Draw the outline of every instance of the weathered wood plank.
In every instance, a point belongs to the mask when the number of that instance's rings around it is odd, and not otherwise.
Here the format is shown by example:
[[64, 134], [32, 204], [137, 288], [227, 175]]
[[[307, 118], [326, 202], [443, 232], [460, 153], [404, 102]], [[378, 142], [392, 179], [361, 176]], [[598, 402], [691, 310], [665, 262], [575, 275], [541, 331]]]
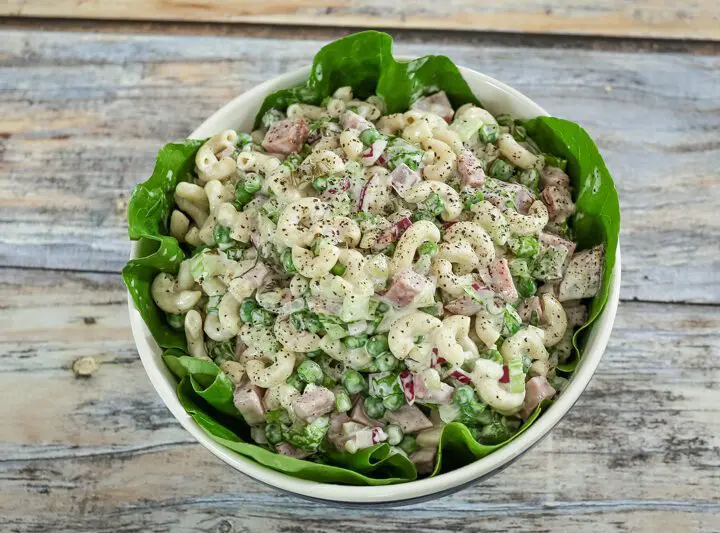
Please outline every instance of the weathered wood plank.
[[647, 0], [629, 3], [615, 0], [540, 3], [533, 0], [520, 0], [510, 4], [486, 1], [460, 0], [443, 3], [429, 1], [388, 3], [378, 0], [351, 2], [344, 0], [308, 0], [301, 2], [256, 2], [249, 0], [198, 0], [191, 2], [176, 0], [125, 0], [114, 2], [98, 0], [10, 0], [0, 6], [0, 15], [11, 16], [138, 20], [232, 22], [293, 25], [301, 24], [334, 26], [461, 30], [501, 32], [518, 32], [698, 39], [720, 39], [720, 8], [711, 0], [704, 0], [673, 6], [661, 0]]
[[[322, 43], [312, 40], [275, 40], [266, 38], [100, 35], [7, 31], [1, 33], [0, 83], [0, 265], [106, 271], [120, 271], [128, 252], [124, 216], [125, 202], [133, 185], [149, 175], [157, 149], [166, 141], [184, 137], [215, 109], [257, 83], [306, 63]], [[720, 58], [670, 54], [635, 54], [497, 46], [480, 48], [463, 44], [413, 44], [400, 40], [397, 52], [418, 56], [430, 52], [447, 54], [459, 63], [486, 72], [517, 87], [553, 113], [581, 122], [596, 138], [620, 189], [623, 218], [623, 298], [656, 301], [720, 302], [720, 219], [715, 211], [720, 203], [720, 173], [717, 162], [720, 151], [720, 111], [718, 107]]]
[[[239, 475], [193, 442], [156, 397], [135, 354], [128, 326], [124, 290], [117, 275], [0, 269], [0, 389], [4, 390], [0, 424], [0, 514], [8, 531], [176, 532], [205, 531], [366, 531], [370, 520], [378, 531], [398, 531], [411, 519], [415, 530], [521, 531], [588, 530], [603, 532], [638, 531], [712, 531], [720, 528], [720, 407], [717, 401], [720, 372], [720, 307], [635, 303], [622, 304], [607, 354], [589, 388], [570, 414], [542, 444], [502, 474], [451, 497], [403, 510], [326, 509], [273, 491]], [[88, 354], [97, 357], [100, 368], [90, 379], [75, 379], [70, 368], [74, 359]]]

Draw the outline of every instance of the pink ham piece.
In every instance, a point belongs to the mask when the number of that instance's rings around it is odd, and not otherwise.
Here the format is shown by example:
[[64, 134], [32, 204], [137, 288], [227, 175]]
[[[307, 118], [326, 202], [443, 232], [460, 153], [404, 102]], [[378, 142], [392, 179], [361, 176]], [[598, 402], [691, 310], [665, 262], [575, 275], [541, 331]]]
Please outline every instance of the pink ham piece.
[[486, 286], [479, 283], [473, 283], [471, 287], [475, 297], [465, 294], [445, 304], [444, 309], [451, 314], [456, 314], [470, 316], [475, 314], [486, 308], [485, 301], [492, 298], [494, 296], [491, 290]]
[[569, 176], [563, 171], [556, 167], [548, 166], [543, 169], [540, 174], [540, 188], [543, 189], [547, 187], [554, 186], [567, 189], [569, 188], [570, 182]]
[[443, 90], [420, 99], [411, 104], [410, 108], [433, 113], [443, 118], [446, 122], [451, 123], [454, 113], [452, 106], [445, 92]]
[[239, 334], [236, 338], [235, 345], [235, 353], [236, 359], [240, 357], [247, 348], [247, 346], [242, 340]]
[[276, 451], [280, 454], [298, 459], [303, 459], [311, 455], [311, 453], [301, 449], [295, 447], [288, 443], [281, 443], [276, 446]]
[[245, 420], [250, 426], [261, 424], [265, 422], [265, 409], [262, 402], [262, 389], [252, 384], [249, 380], [245, 379], [235, 390], [233, 396], [233, 403]]
[[526, 383], [526, 392], [524, 402], [519, 413], [522, 419], [527, 419], [543, 400], [550, 399], [556, 394], [556, 390], [552, 387], [544, 376], [535, 376]]
[[400, 197], [403, 198], [410, 188], [421, 180], [420, 175], [415, 171], [411, 169], [403, 163], [398, 166], [389, 174], [390, 184]]
[[563, 248], [568, 251], [567, 257], [571, 256], [575, 250], [576, 244], [561, 237], [550, 233], [542, 232], [539, 237], [539, 241], [542, 246], [550, 247], [550, 246]]
[[488, 270], [490, 277], [490, 285], [494, 292], [505, 301], [514, 301], [518, 298], [518, 294], [511, 276], [507, 260], [508, 259], [503, 258], [496, 259], [489, 265]]
[[317, 418], [332, 411], [335, 404], [335, 397], [331, 390], [321, 386], [309, 384], [305, 389], [301, 397], [293, 401], [292, 406], [293, 410], [297, 416], [307, 422], [311, 422]]
[[394, 224], [380, 235], [373, 247], [373, 251], [380, 251], [387, 247], [390, 243], [394, 242], [412, 225], [412, 221], [408, 217], [404, 217]]
[[525, 299], [516, 309], [519, 315], [524, 323], [529, 323], [532, 317], [533, 312], [537, 313], [538, 317], [542, 316], [542, 309], [539, 296], [532, 296], [532, 297]]
[[565, 307], [568, 323], [568, 327], [572, 327], [582, 325], [587, 322], [588, 316], [587, 307], [583, 305], [577, 305], [575, 306], [571, 306]]
[[419, 474], [427, 474], [433, 472], [436, 453], [436, 448], [421, 448], [409, 457], [410, 461], [414, 463]]
[[472, 151], [466, 149], [462, 151], [457, 160], [457, 168], [462, 184], [473, 187], [482, 187], [485, 181], [486, 177], [485, 173], [480, 162], [472, 152]]
[[571, 215], [575, 212], [575, 207], [569, 189], [555, 186], [548, 186], [542, 192], [542, 198], [546, 205], [547, 205], [550, 221], [557, 223], [562, 223]]
[[406, 268], [397, 274], [393, 280], [391, 286], [384, 296], [388, 300], [397, 308], [402, 308], [408, 306], [427, 286], [429, 282], [426, 277], [416, 272], [410, 268]]
[[433, 424], [423, 413], [417, 406], [407, 404], [394, 411], [388, 412], [385, 417], [389, 422], [399, 425], [402, 429], [404, 433], [412, 433], [433, 427]]
[[272, 125], [267, 132], [262, 143], [263, 148], [269, 152], [275, 152], [283, 154], [288, 154], [299, 151], [307, 140], [309, 132], [308, 127], [302, 119], [286, 119]]
[[269, 272], [267, 268], [263, 262], [258, 261], [253, 268], [252, 268], [244, 274], [243, 273], [242, 278], [250, 283], [257, 288], [261, 286], [266, 277]]
[[347, 110], [341, 115], [340, 119], [340, 123], [343, 129], [354, 129], [360, 132], [370, 128], [374, 128], [374, 125], [361, 116], [354, 112], [349, 110]]
[[328, 440], [337, 448], [341, 450], [348, 436], [343, 432], [343, 424], [351, 421], [350, 417], [345, 413], [340, 413], [334, 412], [330, 417], [330, 421], [327, 434]]

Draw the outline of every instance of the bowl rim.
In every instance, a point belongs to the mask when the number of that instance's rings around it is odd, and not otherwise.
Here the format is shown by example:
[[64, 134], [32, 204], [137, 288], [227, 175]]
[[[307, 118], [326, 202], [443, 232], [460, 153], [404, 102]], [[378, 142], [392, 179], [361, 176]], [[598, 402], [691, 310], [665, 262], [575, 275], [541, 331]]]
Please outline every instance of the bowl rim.
[[[489, 476], [508, 466], [535, 445], [551, 431], [569, 411], [587, 387], [605, 351], [616, 315], [619, 300], [621, 269], [620, 243], [618, 243], [615, 264], [611, 275], [608, 299], [602, 312], [594, 324], [592, 333], [583, 353], [583, 359], [576, 369], [568, 386], [553, 404], [522, 434], [505, 446], [484, 457], [458, 469], [433, 477], [397, 484], [378, 486], [351, 486], [304, 480], [273, 470], [216, 443], [199, 427], [181, 405], [177, 397], [174, 378], [162, 362], [161, 352], [136, 308], [128, 291], [128, 303], [131, 327], [137, 350], [150, 381], [168, 409], [188, 432], [214, 455], [236, 470], [264, 484], [289, 493], [327, 503], [358, 505], [371, 504], [405, 504], [454, 492], [473, 482]], [[232, 112], [246, 101], [268, 94], [274, 90], [295, 85], [307, 77], [311, 67], [307, 65], [301, 68], [266, 81], [237, 96], [206, 119], [189, 137], [205, 137], [204, 130], [218, 118]], [[473, 78], [475, 82], [492, 86], [535, 110], [538, 116], [549, 116], [546, 111], [517, 90], [491, 77], [466, 67], [458, 66], [465, 79]], [[138, 242], [132, 241], [130, 258], [136, 257]], [[405, 56], [395, 56], [399, 59], [412, 59]]]

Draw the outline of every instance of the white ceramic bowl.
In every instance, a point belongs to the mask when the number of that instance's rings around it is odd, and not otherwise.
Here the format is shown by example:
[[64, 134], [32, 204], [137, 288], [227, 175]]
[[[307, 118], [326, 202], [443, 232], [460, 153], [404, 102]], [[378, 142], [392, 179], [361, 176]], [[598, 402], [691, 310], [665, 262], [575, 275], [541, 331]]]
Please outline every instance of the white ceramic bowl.
[[[330, 503], [352, 504], [405, 504], [433, 498], [456, 491], [471, 483], [500, 471], [540, 441], [567, 413], [587, 386], [606, 348], [616, 313], [619, 298], [620, 278], [620, 251], [618, 247], [607, 305], [594, 326], [582, 358], [566, 389], [546, 412], [520, 436], [506, 446], [484, 458], [457, 470], [434, 477], [397, 485], [377, 487], [362, 487], [327, 484], [299, 479], [269, 469], [214, 442], [196, 424], [179, 403], [175, 390], [176, 380], [162, 361], [161, 350], [152, 337], [141, 316], [129, 298], [131, 326], [141, 360], [153, 385], [168, 408], [189, 433], [212, 453], [237, 470], [265, 484], [293, 494]], [[250, 131], [255, 115], [266, 95], [279, 89], [295, 86], [305, 82], [310, 70], [309, 66], [266, 82], [239, 96], [216, 112], [191, 134], [191, 138], [204, 138], [228, 128]], [[490, 77], [467, 68], [460, 67], [463, 76], [479, 100], [494, 114], [506, 112], [525, 119], [549, 114], [518, 91]], [[135, 257], [137, 246], [134, 242], [131, 255]]]

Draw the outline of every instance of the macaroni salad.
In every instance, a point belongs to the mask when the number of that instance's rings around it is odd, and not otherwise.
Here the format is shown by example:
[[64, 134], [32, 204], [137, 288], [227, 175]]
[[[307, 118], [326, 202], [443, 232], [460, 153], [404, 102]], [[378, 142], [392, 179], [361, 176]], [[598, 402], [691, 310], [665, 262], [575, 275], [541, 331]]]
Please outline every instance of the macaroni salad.
[[151, 294], [173, 328], [184, 330], [190, 355], [217, 363], [234, 384], [234, 404], [251, 429], [253, 441], [279, 453], [300, 458], [320, 459], [329, 449], [350, 453], [384, 442], [409, 457], [421, 473], [432, 470], [443, 425], [455, 420], [466, 425], [480, 444], [504, 443], [540, 405], [562, 391], [569, 375], [557, 367], [572, 357], [574, 331], [588, 320], [584, 300], [597, 295], [602, 279], [603, 247], [577, 251], [567, 219], [575, 212], [565, 161], [541, 152], [529, 137], [520, 121], [468, 104], [454, 110], [443, 91], [418, 99], [405, 113], [385, 114], [382, 98], [355, 99], [349, 87], [343, 87], [320, 105], [292, 104], [284, 111], [272, 109], [262, 117], [262, 128], [249, 134], [228, 130], [211, 137], [197, 152], [193, 178], [176, 185], [169, 231], [191, 253], [175, 276], [162, 272], [153, 281]]

